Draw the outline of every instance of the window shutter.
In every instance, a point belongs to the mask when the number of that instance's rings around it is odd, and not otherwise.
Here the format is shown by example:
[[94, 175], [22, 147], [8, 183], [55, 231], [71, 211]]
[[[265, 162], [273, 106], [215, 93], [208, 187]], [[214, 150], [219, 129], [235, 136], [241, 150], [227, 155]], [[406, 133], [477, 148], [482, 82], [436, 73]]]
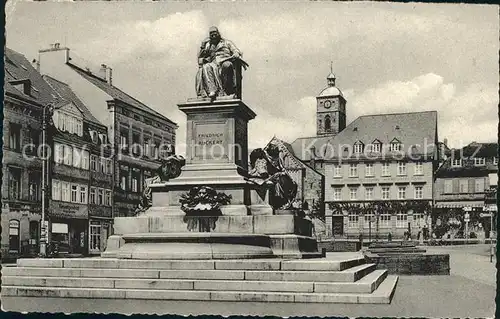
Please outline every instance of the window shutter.
[[452, 189], [453, 193], [459, 193], [460, 189], [460, 180], [458, 179], [454, 179], [452, 183], [453, 183], [452, 186], [453, 186]]
[[469, 179], [468, 182], [468, 192], [470, 193], [474, 193], [476, 192], [475, 187], [476, 189], [475, 180], [473, 179]]

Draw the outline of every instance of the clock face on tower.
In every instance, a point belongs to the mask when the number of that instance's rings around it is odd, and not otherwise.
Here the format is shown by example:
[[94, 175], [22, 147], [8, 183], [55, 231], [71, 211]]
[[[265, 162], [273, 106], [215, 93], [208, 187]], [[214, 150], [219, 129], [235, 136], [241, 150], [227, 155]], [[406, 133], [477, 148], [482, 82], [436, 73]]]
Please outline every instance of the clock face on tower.
[[326, 108], [330, 108], [331, 106], [331, 101], [328, 101], [328, 100], [324, 102], [324, 107]]

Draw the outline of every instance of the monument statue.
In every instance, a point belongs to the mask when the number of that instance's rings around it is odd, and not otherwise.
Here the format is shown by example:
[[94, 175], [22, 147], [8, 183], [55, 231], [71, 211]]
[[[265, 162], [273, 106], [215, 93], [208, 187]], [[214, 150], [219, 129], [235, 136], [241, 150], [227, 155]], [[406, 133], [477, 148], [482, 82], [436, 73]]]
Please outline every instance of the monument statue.
[[248, 174], [251, 176], [250, 180], [261, 185], [266, 185], [271, 187], [270, 198], [271, 205], [276, 209], [289, 209], [291, 206], [297, 194], [298, 186], [296, 182], [292, 179], [284, 167], [280, 157], [280, 152], [278, 146], [274, 144], [269, 144], [265, 150], [260, 148], [253, 150], [250, 155], [250, 162], [251, 168]]
[[181, 174], [181, 169], [185, 164], [185, 160], [182, 156], [178, 155], [171, 155], [166, 158], [161, 160], [162, 162], [161, 166], [159, 167], [154, 176], [150, 178], [146, 178], [144, 182], [144, 190], [141, 199], [141, 201], [136, 209], [135, 213], [138, 214], [146, 211], [152, 204], [152, 193], [150, 185], [159, 183], [164, 182], [177, 177]]
[[196, 77], [196, 88], [197, 96], [205, 98], [208, 97], [213, 101], [217, 96], [238, 95], [238, 83], [239, 79], [237, 74], [242, 66], [246, 69], [249, 65], [242, 60], [242, 52], [230, 41], [221, 37], [220, 33], [216, 27], [209, 28], [209, 37], [202, 41], [198, 55], [198, 62], [199, 68]]

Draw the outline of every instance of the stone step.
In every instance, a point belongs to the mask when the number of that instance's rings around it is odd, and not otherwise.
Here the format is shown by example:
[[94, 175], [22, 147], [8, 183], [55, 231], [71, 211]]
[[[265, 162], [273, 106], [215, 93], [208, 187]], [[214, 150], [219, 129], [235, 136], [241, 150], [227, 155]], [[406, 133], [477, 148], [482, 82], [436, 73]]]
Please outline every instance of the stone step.
[[326, 282], [318, 283], [319, 282], [314, 283], [314, 292], [325, 293], [371, 293], [378, 288], [378, 287], [384, 280], [388, 274], [388, 270], [375, 270], [368, 274], [359, 280], [355, 282], [334, 282], [324, 283]]
[[116, 288], [121, 289], [147, 289], [170, 290], [200, 290], [223, 291], [258, 291], [281, 292], [316, 292], [339, 293], [372, 293], [380, 283], [386, 276], [387, 272], [384, 270], [376, 270], [356, 282], [352, 283], [324, 283], [302, 282], [266, 281], [234, 280], [182, 279], [143, 279], [129, 278], [125, 279], [109, 278], [84, 278], [64, 277], [2, 276], [2, 284], [9, 286], [40, 287]]
[[385, 277], [386, 272], [380, 270], [376, 270], [377, 276], [367, 275], [359, 281], [354, 283], [324, 283], [302, 282], [264, 281], [260, 281], [190, 280], [162, 279], [143, 279], [89, 278], [53, 277], [20, 277], [6, 276], [2, 277], [3, 284], [9, 286], [38, 287], [58, 287], [99, 288], [138, 289], [179, 290], [199, 290], [222, 291], [258, 291], [281, 292], [312, 292], [335, 293], [372, 293]]
[[357, 266], [341, 271], [276, 271], [272, 272], [254, 271], [245, 271], [245, 280], [271, 281], [301, 281], [324, 282], [353, 282], [358, 280], [374, 270], [375, 270], [376, 266], [375, 264], [365, 264]]
[[167, 270], [286, 270], [331, 271], [341, 271], [365, 263], [364, 256], [345, 260], [329, 260], [324, 258], [305, 260], [285, 260], [272, 258], [268, 259], [244, 260], [172, 260], [141, 260], [98, 258], [52, 259], [18, 259], [17, 266], [26, 268], [30, 267], [43, 268], [85, 268], [108, 269], [144, 269]]
[[372, 294], [367, 294], [363, 295], [363, 294], [358, 295], [358, 303], [367, 304], [367, 303], [378, 304], [390, 304], [393, 296], [395, 292], [397, 283], [399, 278], [397, 275], [388, 275], [387, 277], [378, 287]]
[[25, 267], [4, 267], [2, 270], [2, 276], [15, 276], [42, 277], [105, 278], [132, 278], [155, 279], [194, 279], [217, 280], [245, 280], [268, 281], [295, 281], [328, 282], [353, 282], [358, 280], [374, 270], [376, 266], [375, 264], [362, 264], [340, 271], [318, 271], [290, 270], [286, 271], [280, 270], [273, 271], [251, 270], [182, 270], [178, 269], [172, 270], [132, 269], [79, 268], [47, 268]]
[[132, 289], [83, 288], [47, 287], [32, 287], [12, 286], [6, 285], [2, 286], [2, 295], [7, 296], [30, 297], [51, 297], [74, 298], [86, 298], [90, 299], [99, 298], [125, 299], [174, 300], [219, 301], [240, 301], [263, 302], [285, 302], [350, 303], [356, 304], [363, 303], [390, 303], [398, 280], [398, 276], [390, 276], [371, 294], [341, 293], [268, 292], [242, 291], [177, 290]]

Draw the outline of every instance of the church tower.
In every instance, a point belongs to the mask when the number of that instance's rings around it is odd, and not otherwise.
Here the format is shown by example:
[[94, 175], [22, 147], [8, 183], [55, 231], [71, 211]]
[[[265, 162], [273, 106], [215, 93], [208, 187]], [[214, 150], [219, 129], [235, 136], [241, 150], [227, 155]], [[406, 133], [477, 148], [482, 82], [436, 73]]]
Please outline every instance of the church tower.
[[317, 136], [333, 136], [337, 134], [346, 127], [346, 101], [341, 92], [335, 85], [336, 78], [332, 71], [327, 77], [327, 87], [321, 91], [317, 98]]

